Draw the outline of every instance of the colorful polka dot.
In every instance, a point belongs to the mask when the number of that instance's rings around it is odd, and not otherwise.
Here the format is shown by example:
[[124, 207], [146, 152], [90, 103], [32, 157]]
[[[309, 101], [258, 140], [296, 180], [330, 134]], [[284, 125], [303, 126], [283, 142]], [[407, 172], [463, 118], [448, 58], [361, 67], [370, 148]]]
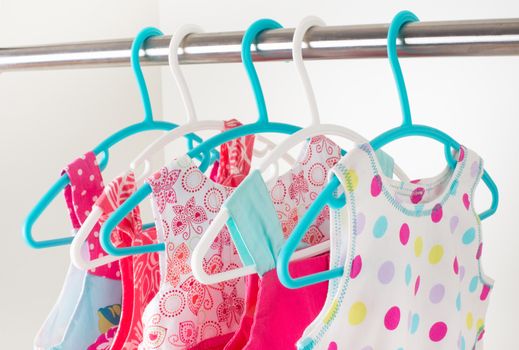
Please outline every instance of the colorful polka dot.
[[409, 330], [411, 334], [415, 334], [418, 329], [420, 319], [419, 315], [415, 313], [416, 314], [413, 314], [411, 319], [410, 326]]
[[391, 331], [396, 329], [398, 327], [400, 320], [400, 309], [396, 306], [392, 306], [387, 312], [384, 319], [384, 324], [386, 328], [387, 329]]
[[453, 234], [458, 226], [459, 222], [459, 217], [457, 216], [453, 216], [450, 221], [450, 232]]
[[333, 341], [328, 345], [328, 350], [337, 350], [338, 348], [337, 343]]
[[358, 186], [359, 180], [359, 178], [355, 170], [351, 169], [348, 169], [345, 173], [346, 187], [347, 189], [350, 193], [355, 191]]
[[484, 327], [484, 323], [483, 319], [480, 318], [476, 323], [476, 329], [479, 331], [483, 329]]
[[440, 222], [443, 216], [443, 210], [441, 204], [437, 203], [433, 208], [431, 212], [431, 218], [434, 223], [436, 223]]
[[409, 241], [410, 231], [409, 227], [407, 223], [405, 223], [401, 226], [399, 235], [401, 244], [405, 246], [408, 242]]
[[481, 242], [478, 247], [478, 249], [476, 255], [476, 260], [479, 260], [481, 258], [482, 252], [482, 242]]
[[356, 235], [360, 235], [363, 231], [365, 226], [366, 220], [365, 215], [362, 213], [358, 213], [356, 223], [356, 229], [355, 233]]
[[461, 281], [463, 281], [465, 274], [465, 268], [464, 266], [460, 266], [459, 273], [460, 282]]
[[456, 275], [459, 273], [459, 265], [457, 257], [455, 257], [453, 263], [453, 270]]
[[413, 190], [411, 194], [410, 199], [413, 204], [418, 204], [422, 199], [425, 193], [425, 188], [421, 187], [418, 187]]
[[474, 276], [471, 280], [469, 284], [469, 292], [473, 293], [477, 289], [479, 282], [479, 278], [478, 276]]
[[440, 245], [436, 245], [432, 247], [429, 253], [429, 262], [434, 265], [439, 263], [441, 260], [444, 254], [444, 250], [443, 246]]
[[414, 295], [416, 296], [419, 290], [421, 279], [420, 275], [418, 276], [417, 277], [415, 281], [414, 291]]
[[375, 238], [380, 238], [384, 236], [387, 230], [388, 224], [387, 218], [386, 217], [382, 215], [376, 221], [373, 228], [373, 234]]
[[472, 243], [474, 241], [475, 237], [475, 229], [472, 227], [471, 227], [463, 234], [462, 239], [463, 244], [467, 245]]
[[441, 284], [437, 284], [431, 288], [429, 296], [431, 303], [436, 304], [440, 303], [443, 299], [445, 294], [445, 287]]
[[350, 325], [358, 325], [362, 323], [366, 317], [367, 311], [366, 305], [362, 302], [355, 302], [351, 307], [349, 311], [348, 318]]
[[408, 287], [411, 281], [412, 276], [412, 272], [411, 265], [409, 264], [407, 264], [405, 271], [405, 282]]
[[470, 199], [468, 194], [466, 193], [464, 193], [462, 197], [462, 199], [464, 206], [467, 210], [469, 210], [470, 204]]
[[389, 261], [385, 261], [380, 267], [378, 271], [378, 280], [383, 284], [389, 284], [392, 280], [393, 279], [395, 270], [393, 262]]
[[377, 175], [373, 177], [371, 184], [371, 195], [374, 197], [376, 197], [381, 193], [382, 189], [382, 183], [381, 176], [379, 175]]
[[461, 311], [461, 295], [459, 292], [456, 299], [456, 307], [457, 311]]
[[356, 278], [359, 274], [362, 268], [362, 259], [360, 255], [358, 255], [353, 259], [352, 264], [351, 270], [350, 272], [350, 276], [352, 279]]
[[416, 257], [420, 257], [422, 253], [423, 249], [423, 238], [420, 236], [415, 239], [414, 246], [415, 255]]
[[474, 161], [471, 166], [471, 175], [472, 177], [476, 177], [479, 172], [479, 163], [478, 161]]
[[470, 312], [469, 312], [466, 317], [466, 323], [467, 329], [471, 330], [473, 326], [473, 314]]
[[481, 301], [485, 301], [488, 297], [490, 291], [490, 287], [484, 284], [480, 295], [480, 299]]
[[459, 341], [459, 350], [465, 350], [466, 348], [465, 338], [462, 336], [460, 336]]
[[438, 342], [444, 339], [446, 335], [448, 330], [447, 325], [443, 322], [437, 322], [431, 326], [429, 333], [429, 337], [431, 341], [436, 342]]

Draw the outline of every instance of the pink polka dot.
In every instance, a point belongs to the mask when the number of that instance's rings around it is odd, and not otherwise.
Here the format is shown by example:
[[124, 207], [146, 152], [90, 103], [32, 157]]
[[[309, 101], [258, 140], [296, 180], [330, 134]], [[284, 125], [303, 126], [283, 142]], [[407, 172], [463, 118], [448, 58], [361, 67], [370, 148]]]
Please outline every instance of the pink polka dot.
[[457, 257], [454, 258], [453, 267], [454, 273], [457, 275], [459, 272], [459, 265]]
[[410, 197], [412, 203], [414, 204], [418, 204], [422, 199], [425, 193], [425, 188], [421, 187], [418, 187], [413, 190]]
[[479, 260], [482, 254], [482, 243], [480, 243], [476, 254], [476, 259]]
[[417, 276], [416, 281], [415, 279], [414, 295], [416, 296], [419, 290], [420, 284], [420, 276]]
[[470, 202], [469, 195], [466, 193], [464, 193], [462, 198], [463, 202], [464, 205], [467, 210], [468, 210], [470, 206]]
[[338, 348], [337, 343], [333, 341], [331, 342], [330, 342], [328, 346], [328, 350], [337, 350]]
[[409, 227], [407, 223], [405, 223], [401, 226], [400, 231], [400, 242], [405, 246], [408, 242], [410, 234], [410, 231]]
[[430, 328], [429, 335], [430, 340], [434, 342], [438, 342], [442, 340], [446, 336], [447, 330], [447, 326], [445, 323], [441, 322], [437, 322]]
[[485, 333], [485, 332], [484, 328], [479, 335], [478, 337], [478, 341], [480, 341], [483, 337]]
[[443, 212], [441, 204], [437, 203], [433, 208], [431, 214], [431, 218], [434, 223], [437, 223], [441, 221], [443, 214]]
[[373, 197], [377, 197], [381, 192], [382, 188], [382, 183], [380, 175], [377, 175], [373, 177], [371, 184], [371, 194]]
[[489, 294], [490, 290], [489, 286], [485, 285], [483, 285], [483, 287], [482, 291], [480, 295], [480, 299], [481, 301], [485, 301], [487, 298]]
[[465, 156], [465, 152], [463, 146], [460, 146], [458, 158], [458, 161], [462, 161], [463, 160]]
[[362, 259], [360, 255], [357, 255], [353, 260], [351, 269], [350, 273], [350, 277], [353, 279], [356, 278], [359, 274], [362, 268]]
[[400, 320], [400, 309], [396, 306], [392, 306], [387, 312], [384, 319], [384, 324], [387, 330], [394, 330], [398, 327]]

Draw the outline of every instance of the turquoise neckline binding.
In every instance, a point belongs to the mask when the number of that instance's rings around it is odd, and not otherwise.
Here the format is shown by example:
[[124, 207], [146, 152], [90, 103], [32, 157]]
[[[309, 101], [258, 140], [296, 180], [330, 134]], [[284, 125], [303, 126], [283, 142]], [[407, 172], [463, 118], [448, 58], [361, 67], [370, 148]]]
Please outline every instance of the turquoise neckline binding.
[[[459, 183], [459, 179], [463, 173], [466, 167], [467, 153], [462, 161], [457, 161], [455, 168], [449, 171], [449, 167], [446, 174], [450, 174], [449, 180], [441, 194], [437, 195], [434, 199], [424, 204], [410, 204], [404, 205], [397, 200], [392, 192], [388, 188], [388, 183], [390, 187], [393, 181], [399, 188], [416, 187], [416, 184], [409, 182], [398, 181], [391, 179], [384, 175], [384, 171], [381, 172], [380, 165], [374, 156], [372, 147], [368, 144], [365, 144], [358, 147], [366, 153], [369, 158], [371, 170], [374, 174], [380, 176], [382, 184], [382, 192], [391, 205], [407, 216], [417, 217], [430, 215], [435, 204], [440, 204], [443, 206], [452, 196], [453, 186], [457, 186]], [[435, 181], [439, 180], [439, 182], [444, 181], [443, 177], [445, 172], [445, 169], [441, 174], [431, 178]]]

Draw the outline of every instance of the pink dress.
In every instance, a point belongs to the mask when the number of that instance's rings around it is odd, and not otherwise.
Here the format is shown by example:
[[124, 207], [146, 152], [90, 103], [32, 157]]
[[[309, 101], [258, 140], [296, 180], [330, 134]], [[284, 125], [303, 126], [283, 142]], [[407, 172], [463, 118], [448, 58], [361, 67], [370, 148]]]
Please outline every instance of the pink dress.
[[[153, 191], [153, 202], [159, 235], [166, 245], [166, 255], [160, 255], [161, 281], [159, 292], [146, 308], [143, 315], [144, 337], [138, 349], [222, 349], [236, 329], [243, 310], [245, 286], [243, 278], [216, 285], [206, 286], [195, 280], [191, 272], [189, 261], [192, 250], [228, 195], [232, 192], [232, 186], [237, 186], [250, 170], [254, 136], [247, 136], [222, 145], [219, 165], [216, 172], [216, 183], [205, 176], [188, 156], [181, 157], [162, 169], [147, 180]], [[219, 235], [212, 248], [213, 255], [207, 260], [207, 269], [211, 271], [220, 271], [237, 267], [240, 261], [228, 232], [224, 231]], [[233, 120], [225, 123], [226, 129], [239, 126], [239, 122]]]
[[[225, 346], [225, 350], [258, 349], [292, 349], [304, 330], [320, 312], [325, 302], [327, 291], [327, 282], [295, 290], [286, 289], [279, 281], [275, 270], [271, 270], [261, 277], [257, 275], [247, 276], [247, 288], [245, 304], [245, 312], [235, 335]], [[300, 216], [304, 214], [310, 205], [324, 187], [329, 171], [341, 158], [341, 150], [334, 142], [323, 136], [315, 136], [308, 142], [294, 167], [275, 181], [274, 185], [269, 188], [271, 197], [281, 224], [284, 237], [288, 237], [297, 224]], [[327, 206], [318, 217], [316, 221], [309, 229], [302, 240], [308, 245], [314, 245], [329, 239], [329, 211]], [[329, 265], [329, 254], [324, 254], [319, 256], [292, 263], [290, 269], [293, 276], [301, 276], [327, 270]]]

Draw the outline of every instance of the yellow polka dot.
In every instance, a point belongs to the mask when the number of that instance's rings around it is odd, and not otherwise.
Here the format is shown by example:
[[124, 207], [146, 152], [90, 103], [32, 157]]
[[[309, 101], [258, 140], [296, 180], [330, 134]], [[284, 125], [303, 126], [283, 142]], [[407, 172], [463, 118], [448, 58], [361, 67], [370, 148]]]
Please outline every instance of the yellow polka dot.
[[471, 312], [470, 311], [467, 315], [466, 320], [466, 324], [468, 329], [471, 330], [473, 325], [473, 316]]
[[347, 191], [351, 192], [355, 191], [358, 185], [359, 179], [357, 174], [355, 170], [351, 169], [348, 169], [345, 174], [346, 185]]
[[420, 257], [422, 253], [423, 249], [423, 238], [420, 236], [416, 238], [414, 244], [414, 249], [416, 257]]
[[366, 316], [367, 312], [367, 309], [364, 303], [360, 302], [356, 302], [351, 306], [348, 317], [349, 323], [352, 325], [357, 325], [361, 324], [364, 320]]
[[337, 310], [338, 304], [338, 302], [336, 298], [335, 301], [334, 299], [330, 308], [326, 314], [324, 318], [324, 323], [327, 324], [331, 321]]
[[476, 324], [476, 329], [479, 331], [483, 329], [484, 327], [484, 323], [483, 319], [478, 319], [477, 323]]
[[442, 246], [440, 245], [436, 245], [432, 247], [429, 254], [429, 262], [432, 264], [436, 264], [440, 262], [444, 254], [444, 250]]

